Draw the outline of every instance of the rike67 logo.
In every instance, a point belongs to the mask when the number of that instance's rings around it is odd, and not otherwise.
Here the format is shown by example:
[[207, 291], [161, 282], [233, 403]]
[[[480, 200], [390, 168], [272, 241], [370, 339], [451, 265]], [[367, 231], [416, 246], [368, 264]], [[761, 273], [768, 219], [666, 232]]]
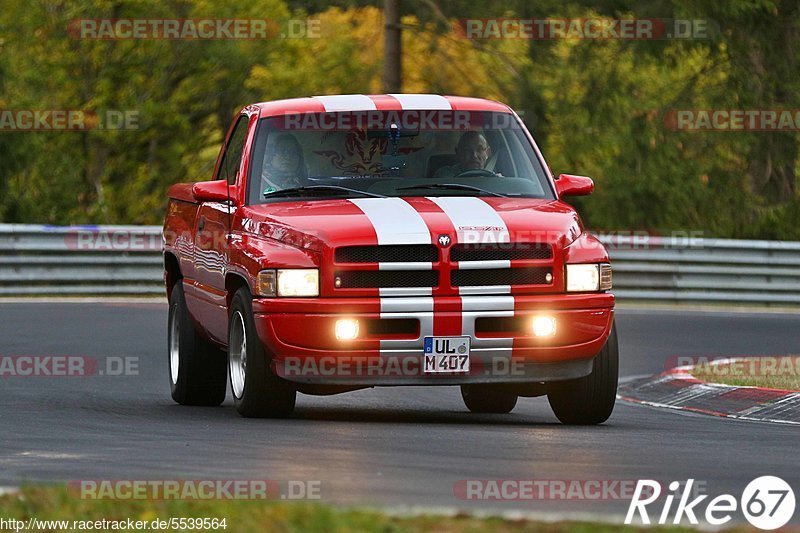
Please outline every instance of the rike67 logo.
[[[661, 525], [667, 524], [672, 514], [672, 524], [679, 524], [684, 518], [693, 525], [699, 525], [697, 515], [702, 516], [707, 524], [714, 526], [720, 526], [732, 520], [733, 514], [739, 509], [750, 524], [762, 530], [772, 530], [782, 527], [790, 521], [794, 514], [796, 502], [794, 493], [790, 485], [782, 479], [774, 476], [762, 476], [751, 481], [744, 490], [739, 501], [731, 494], [720, 495], [705, 503], [705, 512], [701, 514], [702, 505], [709, 495], [700, 495], [691, 500], [694, 479], [688, 479], [684, 484], [674, 480], [668, 487], [669, 491], [665, 497], [656, 522]], [[662, 496], [661, 484], [653, 480], [639, 480], [625, 519], [625, 524], [631, 524], [637, 512], [643, 524], [651, 524], [649, 511], [658, 509], [658, 504], [652, 505]], [[678, 501], [673, 513], [673, 502]], [[656, 509], [648, 509], [649, 505]]]

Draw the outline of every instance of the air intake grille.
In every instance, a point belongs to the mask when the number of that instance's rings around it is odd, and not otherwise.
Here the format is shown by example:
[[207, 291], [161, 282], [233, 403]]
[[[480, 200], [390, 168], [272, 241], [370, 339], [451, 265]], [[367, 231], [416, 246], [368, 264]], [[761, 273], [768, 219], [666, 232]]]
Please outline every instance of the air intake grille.
[[514, 260], [540, 260], [552, 258], [551, 248], [548, 244], [536, 243], [496, 243], [486, 244], [476, 243], [474, 244], [459, 244], [454, 246], [450, 253], [451, 260], [460, 262], [469, 261]]
[[369, 263], [392, 262], [438, 262], [438, 251], [434, 245], [381, 245], [379, 246], [351, 246], [338, 248], [335, 252], [335, 262], [340, 263]]
[[433, 270], [427, 271], [388, 271], [375, 270], [371, 271], [340, 271], [335, 274], [335, 288], [387, 288], [410, 287], [434, 287], [438, 285], [438, 272]]
[[520, 285], [545, 285], [552, 282], [547, 280], [547, 275], [551, 273], [551, 268], [537, 267], [535, 268], [495, 269], [465, 270], [456, 270], [451, 273], [452, 285], [457, 287], [464, 286]]

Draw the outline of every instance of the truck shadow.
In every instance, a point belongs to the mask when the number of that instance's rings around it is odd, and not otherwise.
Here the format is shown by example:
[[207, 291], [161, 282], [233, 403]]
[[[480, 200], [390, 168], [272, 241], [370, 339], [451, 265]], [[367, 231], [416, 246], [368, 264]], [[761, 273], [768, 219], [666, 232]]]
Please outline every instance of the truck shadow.
[[444, 408], [439, 411], [422, 406], [418, 409], [411, 408], [393, 409], [356, 406], [350, 407], [338, 405], [329, 407], [315, 406], [298, 406], [292, 416], [285, 420], [328, 422], [340, 422], [373, 424], [388, 423], [392, 424], [461, 425], [530, 427], [539, 426], [563, 426], [552, 415], [544, 412], [531, 413], [529, 409], [522, 409], [518, 412], [513, 411], [507, 414], [483, 414], [471, 413], [465, 409], [461, 411]]

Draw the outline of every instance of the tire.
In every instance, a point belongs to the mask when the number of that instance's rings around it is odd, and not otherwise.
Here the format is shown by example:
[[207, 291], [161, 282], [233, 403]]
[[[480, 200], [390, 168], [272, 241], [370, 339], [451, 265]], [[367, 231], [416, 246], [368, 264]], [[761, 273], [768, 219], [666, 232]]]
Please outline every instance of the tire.
[[171, 393], [173, 400], [182, 405], [209, 406], [219, 406], [226, 398], [226, 357], [224, 352], [199, 335], [188, 313], [182, 281], [178, 279], [171, 292], [168, 320], [168, 359]]
[[469, 410], [474, 413], [488, 413], [503, 414], [511, 412], [514, 408], [517, 402], [517, 395], [509, 392], [501, 386], [493, 385], [461, 385], [461, 391], [462, 399]]
[[264, 348], [257, 335], [252, 307], [252, 297], [246, 288], [241, 288], [233, 297], [229, 313], [229, 346], [228, 366], [232, 393], [237, 411], [244, 417], [261, 418], [271, 418], [286, 417], [293, 412], [296, 401], [296, 390], [291, 384], [273, 373], [270, 366], [271, 356]]
[[611, 415], [615, 405], [618, 379], [618, 345], [616, 327], [612, 324], [612, 329], [609, 337], [599, 354], [595, 357], [592, 373], [583, 378], [553, 384], [552, 388], [548, 393], [548, 400], [557, 418], [564, 424], [579, 425], [593, 425], [605, 422]]

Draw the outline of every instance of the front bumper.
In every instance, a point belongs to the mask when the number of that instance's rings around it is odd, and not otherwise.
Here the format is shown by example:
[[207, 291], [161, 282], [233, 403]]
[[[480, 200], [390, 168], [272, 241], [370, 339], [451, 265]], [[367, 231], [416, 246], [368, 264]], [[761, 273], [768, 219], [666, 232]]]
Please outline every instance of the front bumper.
[[[429, 297], [282, 299], [255, 299], [253, 303], [257, 332], [262, 343], [273, 358], [273, 370], [285, 379], [300, 383], [342, 385], [419, 385], [499, 383], [534, 383], [579, 378], [591, 373], [594, 358], [600, 351], [610, 333], [614, 316], [614, 296], [609, 293], [588, 294], [467, 296], [451, 297]], [[471, 339], [470, 372], [465, 374], [426, 374], [422, 372], [423, 337], [432, 336], [470, 335]], [[358, 319], [359, 323], [382, 324], [416, 324], [415, 328], [392, 331], [380, 326], [346, 343], [335, 338], [333, 325], [340, 318]], [[548, 338], [536, 338], [526, 326], [533, 317], [545, 313], [556, 318], [556, 335]]]

